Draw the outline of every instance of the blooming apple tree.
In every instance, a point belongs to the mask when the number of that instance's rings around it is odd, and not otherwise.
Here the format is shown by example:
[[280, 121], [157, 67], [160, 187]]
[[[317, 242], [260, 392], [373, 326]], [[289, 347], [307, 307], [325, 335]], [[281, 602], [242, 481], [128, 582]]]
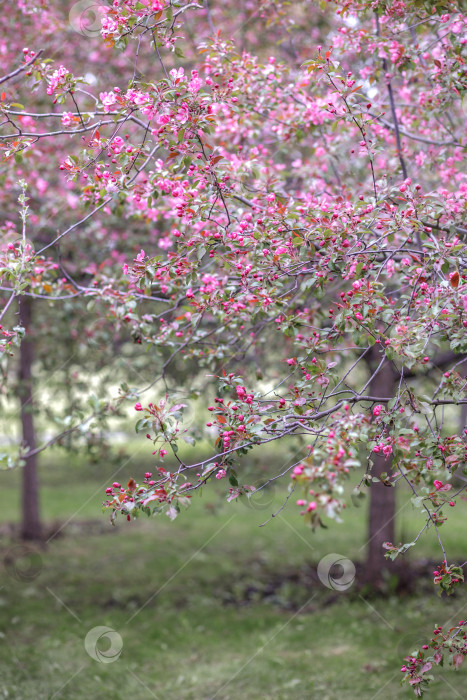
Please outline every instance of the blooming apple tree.
[[[396, 484], [407, 489], [424, 518], [423, 528], [410, 543], [384, 542], [386, 556], [392, 560], [413, 546], [428, 527], [437, 531], [441, 560], [433, 583], [448, 593], [463, 582], [465, 564], [449, 562], [441, 533], [466, 487], [466, 431], [459, 428], [459, 407], [466, 406], [467, 316], [465, 120], [467, 18], [454, 1], [407, 0], [289, 3], [268, 0], [246, 7], [242, 37], [224, 26], [236, 22], [234, 2], [208, 7], [198, 2], [117, 0], [101, 7], [101, 25], [94, 37], [95, 53], [115, 69], [99, 82], [87, 79], [85, 59], [74, 69], [72, 52], [60, 61], [51, 60], [45, 47], [24, 48], [3, 78], [1, 146], [6, 185], [19, 196], [19, 215], [2, 222], [5, 235], [1, 256], [3, 311], [6, 320], [17, 299], [28, 295], [55, 306], [64, 298], [86, 300], [98, 318], [150, 350], [154, 382], [137, 390], [123, 383], [119, 397], [100, 406], [99, 412], [131, 400], [136, 414], [136, 430], [150, 440], [156, 466], [137, 481], [108, 485], [104, 504], [113, 517], [163, 513], [174, 519], [196, 491], [215, 479], [226, 482], [227, 501], [249, 497], [255, 488], [241, 477], [244, 456], [270, 442], [285, 440], [303, 451], [263, 486], [282, 477], [303, 521], [314, 529], [330, 518], [339, 519], [345, 507], [344, 487], [350, 480], [357, 496], [383, 482], [392, 498]], [[193, 465], [179, 457], [179, 442], [193, 440], [167, 374], [177, 357], [212, 379], [216, 397], [206, 406], [207, 426], [218, 431], [210, 459]], [[69, 198], [63, 227], [40, 238], [27, 234], [30, 218], [39, 216], [28, 196], [27, 167], [16, 191], [15, 169], [25, 160]], [[432, 641], [407, 659], [401, 671], [419, 696], [445, 651], [456, 668], [467, 653], [464, 620], [446, 633], [437, 627]], [[6, 358], [22, 340], [25, 329], [12, 323], [2, 327], [2, 352]], [[111, 252], [95, 244], [103, 227], [114, 227]], [[73, 248], [78, 262], [72, 275], [63, 261]], [[164, 466], [163, 457], [170, 451], [178, 462], [175, 471]], [[54, 147], [50, 163], [40, 165], [49, 143]], [[270, 40], [266, 43], [257, 27], [268, 27]]]

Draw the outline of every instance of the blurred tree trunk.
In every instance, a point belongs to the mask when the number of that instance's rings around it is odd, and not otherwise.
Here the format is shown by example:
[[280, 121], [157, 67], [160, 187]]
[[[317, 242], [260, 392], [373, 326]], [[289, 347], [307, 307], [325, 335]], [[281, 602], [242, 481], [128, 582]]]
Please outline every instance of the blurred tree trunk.
[[[462, 404], [461, 407], [460, 424], [459, 429], [459, 433], [462, 437], [464, 434], [464, 432], [467, 428], [467, 404]], [[465, 369], [462, 375], [467, 381], [467, 372]], [[464, 390], [465, 392], [465, 387]]]
[[[388, 541], [393, 543], [395, 538], [395, 488], [386, 486], [381, 482], [371, 484], [368, 525], [368, 537], [366, 567], [366, 579], [371, 586], [377, 588], [383, 581], [383, 571], [390, 569], [391, 563], [384, 555], [383, 543]], [[370, 396], [389, 397], [394, 396], [395, 381], [396, 377], [390, 362], [388, 360], [371, 382], [369, 392]], [[383, 453], [376, 453], [373, 458], [372, 476], [380, 477], [383, 472], [390, 473], [393, 459], [384, 457]], [[371, 371], [375, 370], [374, 366]]]
[[[29, 451], [35, 450], [36, 444], [33, 410], [33, 388], [32, 367], [34, 356], [34, 341], [30, 334], [32, 313], [32, 299], [24, 295], [19, 298], [19, 325], [25, 329], [26, 334], [20, 345], [18, 378], [19, 386], [20, 409], [22, 430], [22, 438]], [[37, 463], [37, 455], [32, 455], [26, 458], [22, 476], [22, 511], [21, 534], [22, 539], [33, 540], [41, 540], [42, 532], [39, 510]]]

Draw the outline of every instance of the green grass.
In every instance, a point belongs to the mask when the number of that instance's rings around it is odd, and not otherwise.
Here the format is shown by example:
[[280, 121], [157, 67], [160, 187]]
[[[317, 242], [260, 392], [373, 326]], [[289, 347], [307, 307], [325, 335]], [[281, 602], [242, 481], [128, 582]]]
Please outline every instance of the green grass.
[[[100, 468], [72, 459], [62, 466], [56, 457], [42, 468], [42, 512], [51, 532], [70, 521], [35, 557], [22, 557], [17, 543], [4, 534], [0, 543], [3, 566], [0, 586], [0, 696], [19, 700], [111, 698], [117, 700], [158, 698], [166, 700], [308, 699], [409, 698], [414, 694], [399, 685], [401, 658], [431, 634], [433, 623], [448, 624], [466, 615], [467, 599], [463, 592], [443, 601], [422, 587], [418, 596], [399, 598], [391, 594], [365, 603], [353, 587], [343, 594], [330, 591], [315, 581], [289, 575], [315, 565], [325, 555], [334, 551], [355, 561], [364, 558], [365, 509], [348, 508], [345, 523], [313, 534], [304, 528], [293, 504], [265, 527], [259, 527], [281, 503], [279, 488], [255, 504], [226, 504], [217, 493], [207, 489], [173, 524], [164, 517], [111, 527], [99, 510], [105, 485], [118, 464], [105, 464]], [[98, 663], [87, 654], [83, 643], [91, 628], [104, 625], [118, 631], [123, 643], [121, 656], [113, 663]], [[0, 522], [18, 521], [18, 472], [0, 475]], [[465, 696], [466, 671], [441, 670], [429, 696], [442, 700]], [[445, 536], [454, 559], [463, 553], [463, 513], [455, 507]], [[417, 514], [401, 498], [399, 524], [410, 537], [416, 532]], [[439, 558], [433, 534], [422, 537], [414, 555]], [[126, 477], [146, 468], [138, 456], [122, 470]], [[266, 596], [270, 582], [284, 581]], [[24, 573], [26, 564], [33, 566], [29, 579]], [[98, 647], [105, 652], [105, 640]]]

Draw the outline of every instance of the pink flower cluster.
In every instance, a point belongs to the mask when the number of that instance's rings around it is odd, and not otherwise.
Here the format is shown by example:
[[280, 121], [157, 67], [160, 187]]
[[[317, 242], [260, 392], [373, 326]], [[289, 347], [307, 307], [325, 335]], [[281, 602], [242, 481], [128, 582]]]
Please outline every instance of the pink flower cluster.
[[99, 97], [102, 103], [104, 111], [106, 113], [110, 112], [112, 107], [116, 104], [117, 100], [117, 94], [113, 91], [109, 92], [104, 92], [100, 93]]
[[48, 81], [47, 94], [52, 95], [60, 88], [64, 87], [66, 83], [67, 78], [70, 74], [68, 70], [62, 65], [61, 65], [52, 75], [48, 77]]
[[391, 445], [389, 444], [379, 443], [373, 447], [373, 452], [376, 453], [382, 452], [386, 458], [390, 455], [392, 454], [393, 450]]

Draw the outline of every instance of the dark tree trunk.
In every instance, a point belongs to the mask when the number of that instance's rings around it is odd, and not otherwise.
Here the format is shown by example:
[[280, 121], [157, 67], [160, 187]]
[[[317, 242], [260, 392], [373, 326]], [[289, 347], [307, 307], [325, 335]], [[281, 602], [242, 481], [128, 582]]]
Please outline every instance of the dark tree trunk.
[[[36, 445], [33, 410], [33, 388], [32, 367], [34, 355], [34, 342], [30, 335], [32, 310], [32, 299], [21, 295], [19, 302], [19, 323], [26, 331], [26, 335], [21, 344], [19, 358], [19, 395], [21, 406], [22, 439], [29, 451], [35, 450]], [[42, 530], [39, 511], [38, 478], [37, 471], [37, 455], [31, 455], [25, 459], [26, 464], [23, 469], [22, 480], [22, 509], [21, 538], [27, 540], [41, 540]]]
[[[386, 551], [383, 547], [383, 543], [388, 541], [393, 543], [395, 538], [395, 488], [386, 486], [381, 482], [371, 483], [368, 526], [368, 538], [366, 568], [366, 577], [369, 584], [376, 589], [383, 581], [383, 572], [391, 568], [391, 562], [384, 555]], [[393, 397], [395, 382], [395, 374], [388, 360], [370, 383], [370, 396]], [[384, 472], [388, 473], [391, 471], [392, 461], [390, 457], [386, 459], [382, 453], [375, 453], [373, 459], [372, 476], [378, 477]]]
[[[461, 407], [460, 423], [459, 430], [459, 434], [462, 436], [467, 428], [467, 404], [462, 404]], [[467, 381], [467, 371], [464, 370], [463, 375], [465, 380], [466, 378]]]

